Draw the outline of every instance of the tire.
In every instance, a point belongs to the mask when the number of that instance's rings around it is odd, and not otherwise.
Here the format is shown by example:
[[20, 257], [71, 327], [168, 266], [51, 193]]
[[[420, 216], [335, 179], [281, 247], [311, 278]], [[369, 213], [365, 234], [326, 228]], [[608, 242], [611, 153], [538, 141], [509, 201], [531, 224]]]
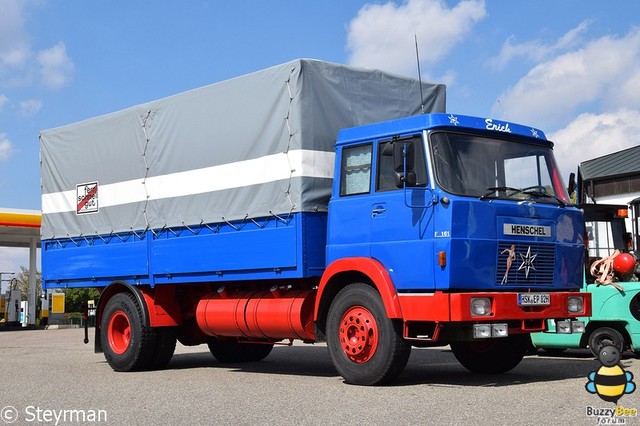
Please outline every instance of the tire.
[[333, 365], [347, 383], [358, 385], [379, 385], [391, 382], [403, 371], [409, 358], [411, 347], [403, 338], [401, 324], [388, 318], [381, 298], [375, 289], [365, 284], [358, 283], [349, 285], [340, 291], [330, 306], [327, 319], [327, 344]]
[[615, 329], [608, 327], [599, 327], [592, 332], [589, 337], [589, 348], [594, 356], [598, 357], [601, 349], [605, 346], [613, 346], [617, 348], [621, 354], [625, 348], [625, 340], [622, 334]]
[[274, 345], [267, 343], [241, 343], [237, 341], [230, 341], [212, 339], [207, 342], [210, 351], [217, 360], [222, 363], [232, 363], [255, 362], [262, 360], [270, 354]]
[[123, 372], [145, 370], [151, 368], [156, 344], [156, 331], [145, 324], [142, 309], [130, 293], [118, 293], [109, 300], [102, 315], [101, 328], [100, 332], [103, 345], [104, 355], [108, 363], [114, 370]]
[[158, 327], [156, 330], [156, 345], [150, 367], [152, 369], [164, 369], [173, 356], [176, 346], [176, 327]]
[[524, 357], [528, 347], [527, 335], [513, 335], [504, 338], [490, 339], [466, 342], [452, 342], [450, 345], [453, 353], [457, 360], [466, 368], [474, 373], [489, 374], [496, 374], [503, 373], [512, 369], [517, 366]]

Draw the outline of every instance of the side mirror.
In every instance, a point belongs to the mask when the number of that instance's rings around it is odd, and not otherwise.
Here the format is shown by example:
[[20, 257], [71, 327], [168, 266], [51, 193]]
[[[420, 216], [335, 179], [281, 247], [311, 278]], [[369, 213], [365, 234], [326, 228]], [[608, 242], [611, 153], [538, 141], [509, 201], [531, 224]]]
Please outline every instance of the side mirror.
[[569, 197], [570, 196], [573, 194], [577, 187], [575, 179], [575, 173], [571, 172], [569, 177], [568, 188], [567, 187], [568, 193]]
[[415, 186], [417, 181], [415, 170], [415, 163], [414, 144], [409, 142], [399, 141], [395, 141], [392, 143], [393, 149], [393, 159], [395, 174], [395, 186], [402, 189], [404, 182], [408, 186]]

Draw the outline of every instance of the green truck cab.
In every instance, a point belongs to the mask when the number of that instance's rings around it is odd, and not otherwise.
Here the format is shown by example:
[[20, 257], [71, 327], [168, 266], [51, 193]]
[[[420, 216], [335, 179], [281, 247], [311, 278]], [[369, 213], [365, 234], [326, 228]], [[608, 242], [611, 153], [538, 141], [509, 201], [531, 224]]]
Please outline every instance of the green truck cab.
[[[609, 280], [601, 275], [596, 277], [591, 274], [593, 269], [596, 273], [599, 266], [606, 268], [606, 259], [616, 253], [628, 253], [630, 249], [630, 235], [626, 230], [625, 220], [628, 215], [628, 209], [626, 205], [583, 204], [585, 227], [585, 277], [582, 291], [592, 293], [592, 316], [579, 319], [585, 322], [585, 333], [557, 332], [563, 326], [553, 320], [547, 320], [547, 331], [530, 334], [533, 346], [551, 353], [560, 352], [566, 349], [589, 348], [596, 357], [599, 349], [607, 345], [614, 345], [621, 351], [630, 350], [640, 355], [640, 285], [636, 273], [635, 256], [629, 273], [629, 258], [626, 254], [618, 260], [627, 269], [623, 274], [614, 269], [615, 258], [609, 260]], [[597, 260], [596, 268], [591, 267]]]

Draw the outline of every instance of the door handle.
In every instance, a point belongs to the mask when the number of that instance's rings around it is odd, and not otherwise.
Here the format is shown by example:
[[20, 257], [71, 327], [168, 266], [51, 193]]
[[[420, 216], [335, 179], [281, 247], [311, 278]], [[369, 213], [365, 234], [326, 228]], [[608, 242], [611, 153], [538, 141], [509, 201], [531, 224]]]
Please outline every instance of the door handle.
[[374, 217], [383, 213], [386, 212], [386, 208], [381, 207], [377, 207], [372, 210], [372, 217]]

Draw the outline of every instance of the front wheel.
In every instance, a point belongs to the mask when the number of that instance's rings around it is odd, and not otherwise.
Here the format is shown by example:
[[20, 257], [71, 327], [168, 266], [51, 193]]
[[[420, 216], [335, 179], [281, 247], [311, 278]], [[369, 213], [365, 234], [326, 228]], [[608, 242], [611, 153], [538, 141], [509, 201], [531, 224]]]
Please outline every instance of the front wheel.
[[473, 372], [487, 374], [496, 374], [505, 372], [510, 370], [517, 366], [523, 358], [528, 348], [528, 335], [513, 335], [508, 337], [464, 342], [452, 342], [450, 345], [453, 353], [456, 358], [464, 367]]
[[338, 371], [348, 383], [359, 385], [378, 385], [390, 382], [402, 372], [409, 358], [411, 346], [403, 339], [401, 324], [388, 318], [381, 299], [376, 290], [365, 284], [360, 283], [347, 286], [339, 292], [330, 307], [327, 320], [327, 343], [333, 364]]

